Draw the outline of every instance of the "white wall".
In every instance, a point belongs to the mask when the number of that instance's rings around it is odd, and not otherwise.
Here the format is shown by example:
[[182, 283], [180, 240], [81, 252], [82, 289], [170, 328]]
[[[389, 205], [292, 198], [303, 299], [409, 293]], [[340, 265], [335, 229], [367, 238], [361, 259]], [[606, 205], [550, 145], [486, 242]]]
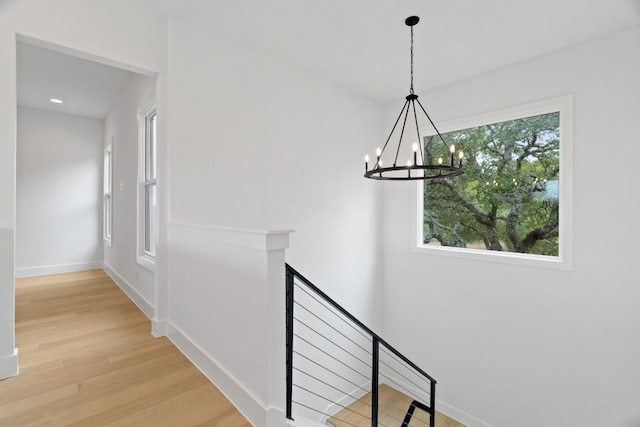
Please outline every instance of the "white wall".
[[[283, 284], [285, 249], [288, 245], [288, 231], [272, 232], [238, 230], [183, 224], [169, 224], [169, 241], [171, 249], [170, 288], [171, 313], [167, 335], [218, 387], [255, 426], [284, 426], [285, 392], [284, 388], [285, 368], [285, 311], [281, 308], [286, 295]], [[188, 301], [189, 310], [184, 310], [183, 301]]]
[[[362, 178], [364, 153], [371, 140], [380, 140], [379, 120], [383, 111], [380, 107], [292, 67], [248, 49], [191, 29], [177, 21], [172, 21], [171, 29], [168, 97], [170, 106], [168, 130], [169, 216], [172, 223], [260, 230], [294, 229], [286, 259], [302, 273], [375, 329], [381, 326], [379, 284], [377, 275], [378, 257], [378, 186]], [[246, 388], [256, 393], [258, 401], [264, 401], [264, 378], [256, 368], [263, 366], [264, 340], [260, 337], [262, 289], [250, 287], [254, 260], [250, 254], [229, 249], [229, 254], [200, 247], [187, 247], [169, 243], [169, 320], [201, 349], [214, 349], [218, 363]], [[224, 279], [228, 274], [201, 275], [208, 267], [212, 271], [239, 271], [248, 277], [244, 283], [230, 283]], [[225, 319], [237, 320], [239, 311], [247, 316], [226, 325]]]
[[104, 260], [107, 271], [149, 317], [153, 316], [153, 309], [155, 305], [154, 287], [155, 273], [137, 263], [137, 200], [139, 145], [138, 113], [155, 97], [155, 78], [134, 74], [126, 86], [117, 104], [108, 115], [105, 120], [104, 145], [112, 144], [113, 178], [113, 188], [112, 235], [111, 246], [104, 244]]
[[[90, 59], [100, 58], [110, 65], [127, 65], [128, 69], [160, 72], [163, 80], [166, 61], [166, 20], [159, 15], [143, 0], [112, 1], [90, 0], [63, 0], [55, 2], [44, 0], [3, 1], [0, 6], [0, 91], [3, 95], [0, 99], [0, 260], [0, 358], [0, 378], [17, 373], [17, 360], [14, 342], [14, 225], [16, 169], [15, 164], [17, 115], [16, 110], [16, 36], [20, 35], [54, 44], [68, 53], [82, 53]], [[160, 91], [159, 102], [161, 110], [165, 108], [164, 92]]]
[[83, 270], [102, 267], [102, 163], [103, 121], [34, 109], [19, 107], [18, 112], [17, 179], [16, 208], [16, 276], [27, 276]]
[[[430, 112], [436, 123], [566, 94], [574, 94], [574, 196], [573, 271], [551, 270], [412, 253], [413, 186], [385, 185], [383, 194], [384, 266], [383, 300], [386, 335], [439, 381], [437, 392], [441, 410], [457, 415], [471, 426], [637, 426], [640, 422], [640, 339], [640, 294], [637, 249], [640, 227], [637, 218], [640, 207], [637, 188], [640, 173], [634, 162], [640, 157], [640, 132], [636, 124], [640, 115], [640, 31], [629, 31], [550, 54], [424, 94]], [[387, 110], [387, 122], [394, 119], [395, 105]]]
[[360, 315], [374, 323], [374, 327], [380, 325], [376, 271], [378, 235], [376, 185], [363, 179], [362, 155], [370, 141], [379, 139], [379, 107], [293, 68], [252, 51], [194, 31], [174, 22], [172, 29], [169, 97], [171, 101], [169, 132], [170, 221], [252, 229], [295, 228], [287, 258], [294, 266]]

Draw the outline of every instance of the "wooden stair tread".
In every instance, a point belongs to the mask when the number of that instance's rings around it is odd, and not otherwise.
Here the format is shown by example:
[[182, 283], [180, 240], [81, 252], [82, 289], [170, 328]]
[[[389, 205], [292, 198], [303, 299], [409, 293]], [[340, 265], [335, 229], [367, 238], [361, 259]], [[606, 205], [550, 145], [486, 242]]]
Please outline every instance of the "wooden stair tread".
[[[413, 399], [405, 394], [386, 384], [379, 385], [378, 404], [379, 411], [378, 420], [379, 427], [400, 427], [403, 421], [407, 411]], [[341, 410], [327, 420], [326, 424], [335, 427], [370, 427], [371, 423], [371, 393], [368, 393], [345, 408]], [[436, 410], [435, 427], [466, 427], [465, 425], [437, 411]], [[424, 411], [416, 409], [410, 423], [410, 427], [428, 427], [430, 415]]]

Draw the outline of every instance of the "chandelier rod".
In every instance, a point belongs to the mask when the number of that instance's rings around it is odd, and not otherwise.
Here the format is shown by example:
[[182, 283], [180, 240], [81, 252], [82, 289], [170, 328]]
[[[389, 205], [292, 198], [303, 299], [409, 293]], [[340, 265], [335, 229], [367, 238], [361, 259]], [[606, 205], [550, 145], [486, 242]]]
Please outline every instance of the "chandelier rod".
[[402, 109], [399, 114], [393, 127], [381, 151], [381, 154], [385, 150], [401, 118], [403, 113], [404, 113], [405, 108], [408, 108], [409, 100], [407, 99]]
[[410, 108], [407, 106], [400, 135], [399, 141], [394, 160], [393, 167], [397, 166], [397, 160], [400, 150], [401, 144], [402, 146], [402, 141], [409, 113]]
[[[413, 28], [418, 22], [418, 18], [413, 19], [410, 16], [405, 22], [410, 28], [410, 95], [409, 97], [413, 106], [415, 114], [415, 101], [417, 101], [421, 108], [424, 113], [433, 127], [440, 139], [447, 147], [449, 146], [446, 142], [442, 136], [434, 123], [418, 99], [417, 96], [413, 97], [414, 93], [414, 33]], [[417, 115], [414, 115], [416, 122], [416, 129], [418, 126]], [[418, 138], [419, 136], [419, 129], [418, 131]], [[420, 150], [422, 153], [422, 146]], [[420, 146], [423, 144], [419, 144]]]
[[[413, 109], [415, 125], [416, 125], [417, 139], [418, 139], [417, 144], [419, 148], [421, 161], [424, 165], [425, 162], [423, 150], [423, 142], [420, 133], [418, 122], [417, 114], [414, 101], [412, 101], [411, 104]], [[417, 161], [415, 158], [414, 161], [415, 165], [417, 165]]]
[[446, 142], [443, 137], [430, 117], [423, 106], [417, 98], [414, 100], [417, 101], [418, 105], [419, 105], [431, 124], [434, 129], [439, 137], [443, 144], [448, 148], [449, 146]]
[[414, 94], [414, 38], [413, 25], [409, 25], [410, 27], [410, 94]]

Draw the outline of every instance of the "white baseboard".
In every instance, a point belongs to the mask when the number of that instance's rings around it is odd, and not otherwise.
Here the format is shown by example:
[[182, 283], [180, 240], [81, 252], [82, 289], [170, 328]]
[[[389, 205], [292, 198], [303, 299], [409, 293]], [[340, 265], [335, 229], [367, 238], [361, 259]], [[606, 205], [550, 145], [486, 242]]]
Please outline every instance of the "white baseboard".
[[162, 337], [167, 335], [168, 324], [167, 320], [159, 320], [153, 317], [151, 327], [151, 332], [153, 336], [157, 338]]
[[[272, 418], [273, 414], [274, 408], [267, 410], [266, 405], [262, 403], [245, 387], [241, 384], [223, 367], [210, 355], [201, 348], [182, 331], [170, 322], [167, 323], [167, 336], [186, 357], [219, 389], [250, 422], [253, 426], [264, 427], [269, 422], [267, 418]], [[284, 411], [278, 410], [281, 414], [282, 425], [284, 425]]]
[[91, 261], [89, 262], [56, 265], [24, 268], [15, 269], [15, 277], [18, 278], [47, 275], [56, 274], [84, 271], [103, 268], [103, 261]]
[[292, 427], [323, 427], [332, 426], [332, 424], [325, 423], [321, 423], [316, 421], [310, 420], [300, 416], [295, 416], [293, 420], [286, 420], [286, 425]]
[[[265, 416], [266, 423], [266, 427], [286, 427], [286, 415], [284, 410], [279, 408], [273, 407], [269, 407], [266, 411], [266, 418]], [[325, 426], [319, 426], [322, 427], [327, 427]]]
[[[452, 406], [447, 404], [436, 398], [436, 411], [440, 412], [448, 417], [460, 422], [468, 427], [492, 427], [491, 425], [468, 414]], [[414, 397], [428, 405], [430, 400], [429, 394], [421, 391], [417, 388], [406, 382], [390, 376], [386, 376], [392, 381], [387, 382], [389, 386], [397, 388], [399, 384], [402, 392], [406, 391], [410, 392]]]
[[468, 427], [494, 427], [489, 424], [470, 415], [454, 407], [447, 404], [436, 399], [436, 410], [447, 416], [460, 422]]
[[155, 310], [153, 304], [145, 298], [132, 286], [110, 266], [105, 261], [103, 269], [111, 278], [140, 309], [150, 320], [153, 319]]
[[18, 375], [19, 368], [18, 359], [18, 349], [14, 349], [13, 354], [2, 358], [0, 358], [0, 379], [2, 379]]

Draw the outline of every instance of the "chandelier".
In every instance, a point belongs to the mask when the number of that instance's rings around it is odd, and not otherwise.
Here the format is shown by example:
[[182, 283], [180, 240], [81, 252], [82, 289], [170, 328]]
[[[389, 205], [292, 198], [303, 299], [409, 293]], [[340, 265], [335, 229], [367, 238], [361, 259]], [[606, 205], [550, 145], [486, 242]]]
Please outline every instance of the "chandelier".
[[[461, 150], [456, 153], [456, 148], [454, 144], [447, 144], [423, 106], [414, 92], [414, 75], [413, 28], [419, 21], [419, 17], [412, 16], [405, 19], [405, 24], [410, 27], [411, 35], [410, 53], [411, 61], [411, 67], [410, 94], [405, 97], [406, 101], [382, 149], [378, 148], [376, 152], [376, 157], [373, 167], [369, 169], [369, 155], [365, 156], [365, 173], [363, 177], [380, 180], [427, 180], [458, 176], [463, 174], [462, 165], [464, 154]], [[405, 164], [398, 165], [398, 161], [409, 115], [413, 118], [417, 140], [412, 144], [413, 156], [409, 158]], [[430, 143], [425, 145], [422, 141], [418, 121], [418, 114], [419, 110], [424, 114], [435, 131], [438, 138], [435, 145]], [[397, 147], [394, 154], [392, 149], [393, 162], [388, 166], [383, 166], [383, 155], [389, 147], [389, 143], [402, 119], [402, 124]], [[417, 103], [419, 109], [415, 108]]]

